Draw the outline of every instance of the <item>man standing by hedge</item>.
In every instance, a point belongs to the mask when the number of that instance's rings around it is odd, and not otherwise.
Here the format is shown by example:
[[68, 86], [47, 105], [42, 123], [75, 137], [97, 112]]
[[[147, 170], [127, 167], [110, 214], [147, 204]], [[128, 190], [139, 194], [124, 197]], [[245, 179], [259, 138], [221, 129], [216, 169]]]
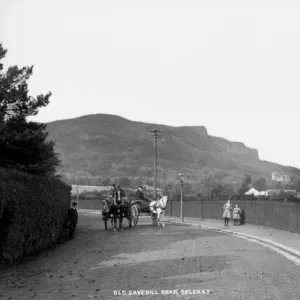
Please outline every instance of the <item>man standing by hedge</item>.
[[78, 203], [74, 202], [69, 210], [69, 237], [72, 238], [73, 238], [73, 236], [78, 220], [77, 204]]

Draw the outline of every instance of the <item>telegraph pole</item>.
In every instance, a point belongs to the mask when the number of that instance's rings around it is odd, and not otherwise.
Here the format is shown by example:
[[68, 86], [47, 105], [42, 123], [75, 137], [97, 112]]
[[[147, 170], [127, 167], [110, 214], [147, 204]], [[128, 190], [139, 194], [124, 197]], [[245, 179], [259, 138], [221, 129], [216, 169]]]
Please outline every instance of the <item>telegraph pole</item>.
[[161, 130], [156, 128], [154, 128], [149, 130], [149, 133], [154, 136], [154, 151], [155, 155], [154, 170], [154, 197], [156, 201], [157, 195], [157, 139], [160, 134]]

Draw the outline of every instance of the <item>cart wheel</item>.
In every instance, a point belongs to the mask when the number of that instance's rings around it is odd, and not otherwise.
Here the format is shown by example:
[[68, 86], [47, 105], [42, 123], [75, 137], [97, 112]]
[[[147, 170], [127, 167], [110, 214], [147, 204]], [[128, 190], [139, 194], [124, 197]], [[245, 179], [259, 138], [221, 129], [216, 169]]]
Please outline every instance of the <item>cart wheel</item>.
[[135, 205], [134, 204], [131, 208], [131, 224], [134, 226], [136, 226], [138, 222], [139, 212], [138, 207]]
[[128, 208], [125, 215], [123, 216], [126, 217], [128, 220], [128, 224], [130, 229], [132, 226], [132, 215], [131, 210], [132, 209]]

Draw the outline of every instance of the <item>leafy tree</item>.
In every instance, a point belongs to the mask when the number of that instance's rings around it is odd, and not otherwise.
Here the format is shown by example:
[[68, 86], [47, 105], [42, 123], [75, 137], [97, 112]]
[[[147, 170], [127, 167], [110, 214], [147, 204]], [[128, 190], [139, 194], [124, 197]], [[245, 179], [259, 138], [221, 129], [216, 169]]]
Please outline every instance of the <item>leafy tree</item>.
[[297, 180], [295, 183], [295, 188], [297, 192], [300, 192], [300, 180]]
[[185, 182], [184, 183], [183, 187], [184, 193], [190, 193], [188, 192], [192, 191], [192, 186], [191, 182], [187, 181]]
[[[9, 67], [5, 73], [3, 70], [3, 64], [0, 63], [0, 163], [0, 167], [18, 170], [39, 175], [54, 176], [56, 167], [60, 165], [60, 161], [58, 158], [58, 154], [54, 152], [54, 142], [50, 141], [45, 141], [48, 135], [45, 124], [33, 122], [28, 122], [26, 118], [37, 114], [39, 109], [48, 105], [51, 94], [43, 95], [39, 95], [35, 98], [29, 95], [28, 85], [27, 82], [33, 71], [33, 66], [29, 67], [24, 67], [20, 69], [16, 66]], [[2, 44], [0, 44], [0, 61], [5, 57], [7, 50], [3, 49]]]
[[207, 175], [206, 175], [202, 181], [203, 187], [204, 185], [205, 195], [207, 195], [208, 199], [212, 198], [211, 197], [212, 189], [213, 191], [214, 182], [213, 178], [211, 174]]
[[261, 177], [260, 178], [256, 180], [253, 182], [253, 186], [256, 190], [261, 191], [265, 191], [267, 188], [267, 183], [265, 178]]
[[234, 192], [234, 188], [232, 184], [233, 183], [226, 183], [222, 185], [222, 188], [220, 194], [222, 197], [231, 198], [233, 196]]
[[279, 190], [283, 188], [283, 186], [284, 186], [282, 182], [278, 181], [276, 181], [274, 182], [275, 188], [275, 189], [279, 189]]
[[240, 196], [245, 194], [249, 189], [249, 185], [251, 184], [252, 180], [250, 175], [249, 174], [245, 174], [243, 179], [242, 180], [240, 184], [240, 186], [238, 190], [238, 195], [240, 195]]
[[222, 191], [223, 187], [220, 183], [214, 183], [212, 189], [211, 193], [213, 198], [217, 198], [221, 196], [222, 195]]

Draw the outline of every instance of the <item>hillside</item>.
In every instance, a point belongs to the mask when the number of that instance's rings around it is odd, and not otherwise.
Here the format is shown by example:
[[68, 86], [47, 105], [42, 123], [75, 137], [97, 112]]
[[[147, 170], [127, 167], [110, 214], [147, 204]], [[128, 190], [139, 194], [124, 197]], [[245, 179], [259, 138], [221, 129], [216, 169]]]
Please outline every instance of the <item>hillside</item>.
[[151, 178], [153, 174], [153, 158], [154, 152], [153, 137], [148, 134], [149, 129], [156, 127], [162, 129], [161, 137], [158, 141], [158, 179], [166, 182], [175, 180], [179, 171], [182, 167], [191, 182], [199, 181], [204, 175], [209, 173], [222, 182], [236, 182], [246, 173], [250, 174], [254, 179], [262, 176], [269, 180], [271, 179], [271, 172], [285, 172], [295, 179], [300, 179], [300, 170], [298, 169], [260, 160], [257, 149], [252, 149], [239, 142], [232, 142], [222, 138], [209, 135], [206, 128], [202, 126], [192, 126], [176, 127], [131, 121], [118, 116], [102, 114], [95, 114], [72, 119], [56, 121], [48, 123], [49, 139], [56, 142], [56, 151], [60, 154], [64, 167], [64, 172], [71, 183], [90, 185], [102, 185], [96, 181], [109, 177], [125, 177], [136, 178], [140, 177]]

